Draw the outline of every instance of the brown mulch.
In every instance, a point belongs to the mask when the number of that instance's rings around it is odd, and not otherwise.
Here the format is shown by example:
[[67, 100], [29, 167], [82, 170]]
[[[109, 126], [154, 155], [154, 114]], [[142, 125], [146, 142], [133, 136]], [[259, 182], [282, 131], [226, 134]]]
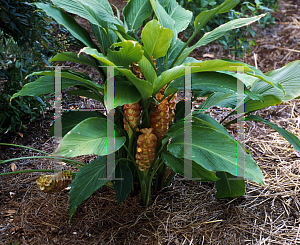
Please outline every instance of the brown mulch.
[[[247, 121], [245, 131], [246, 147], [253, 153], [253, 157], [261, 169], [265, 178], [265, 186], [260, 186], [255, 183], [246, 181], [246, 193], [244, 197], [216, 200], [214, 183], [197, 183], [177, 176], [170, 186], [152, 196], [150, 205], [147, 209], [140, 206], [140, 196], [129, 196], [122, 204], [118, 205], [113, 191], [105, 187], [98, 190], [79, 207], [68, 226], [68, 190], [53, 194], [45, 194], [38, 191], [35, 182], [39, 174], [27, 174], [11, 175], [0, 177], [0, 244], [147, 244], [292, 244], [300, 244], [300, 203], [298, 198], [300, 167], [300, 154], [279, 134], [262, 123]], [[257, 67], [265, 72], [285, 65], [289, 62], [300, 59], [299, 47], [300, 43], [299, 1], [280, 1], [278, 13], [273, 13], [276, 18], [276, 25], [266, 29], [257, 29], [256, 43], [260, 44], [241, 60], [255, 66], [253, 54], [257, 54]], [[48, 113], [45, 118], [30, 124], [23, 138], [10, 133], [0, 136], [0, 141], [25, 145], [52, 153], [54, 141], [49, 135], [49, 129], [53, 119], [53, 114]], [[261, 110], [256, 114], [286, 129], [300, 137], [300, 118], [299, 99]], [[24, 156], [41, 155], [35, 152], [9, 146], [0, 146], [0, 160]], [[204, 54], [212, 54], [216, 58], [233, 58], [226, 53], [220, 45], [214, 44], [199, 49], [192, 54], [195, 58], [202, 59]], [[54, 163], [49, 160], [34, 159], [15, 162], [17, 170], [51, 168]], [[11, 172], [11, 164], [1, 164], [0, 172]], [[125, 4], [125, 1], [112, 1], [116, 5]], [[89, 161], [90, 158], [78, 157], [82, 161]], [[211, 113], [217, 119], [218, 115]]]

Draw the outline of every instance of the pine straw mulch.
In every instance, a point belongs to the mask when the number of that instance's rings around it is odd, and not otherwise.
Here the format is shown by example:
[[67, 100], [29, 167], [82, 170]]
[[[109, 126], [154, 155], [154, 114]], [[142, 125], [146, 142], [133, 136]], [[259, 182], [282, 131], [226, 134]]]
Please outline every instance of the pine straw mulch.
[[[55, 194], [45, 194], [38, 191], [35, 182], [40, 174], [24, 174], [0, 177], [0, 241], [4, 244], [61, 244], [201, 244], [300, 244], [300, 205], [297, 194], [300, 169], [300, 154], [294, 150], [286, 140], [273, 130], [261, 123], [247, 121], [245, 131], [246, 147], [252, 152], [253, 157], [260, 167], [265, 177], [265, 186], [260, 186], [255, 183], [246, 181], [246, 193], [244, 197], [215, 200], [214, 183], [197, 183], [177, 176], [170, 186], [153, 195], [151, 205], [147, 208], [140, 207], [140, 197], [131, 195], [122, 204], [117, 205], [114, 192], [105, 186], [96, 192], [79, 207], [68, 226], [68, 190]], [[293, 50], [299, 50], [299, 29], [297, 11], [300, 1], [286, 2], [280, 1], [279, 12], [275, 13], [277, 25], [267, 30], [258, 30], [259, 36], [257, 41], [260, 45], [252, 50], [258, 54], [258, 67], [265, 72], [272, 69], [281, 67], [291, 61], [300, 59], [299, 54]], [[54, 141], [48, 135], [53, 115], [47, 115], [46, 119], [42, 119], [32, 124], [22, 138], [8, 134], [0, 141], [22, 144], [52, 153]], [[261, 110], [256, 114], [286, 129], [300, 137], [300, 120], [299, 99]], [[53, 168], [54, 163], [48, 160], [23, 160], [15, 163], [18, 170], [38, 168]], [[229, 57], [218, 44], [198, 49], [194, 54], [201, 59], [205, 53], [213, 54], [214, 58]], [[39, 154], [12, 147], [0, 147], [1, 159]], [[242, 61], [254, 65], [253, 53], [244, 57]], [[11, 171], [9, 164], [0, 165], [1, 172]], [[76, 159], [84, 162], [90, 161], [92, 156]], [[234, 127], [230, 132], [234, 135]]]
[[[122, 205], [117, 205], [114, 192], [108, 188], [102, 188], [95, 193], [78, 208], [71, 221], [71, 226], [67, 225], [68, 215], [68, 190], [55, 194], [45, 194], [38, 191], [35, 182], [39, 174], [11, 176], [2, 178], [1, 209], [0, 213], [2, 220], [1, 228], [4, 241], [18, 241], [22, 244], [295, 244], [300, 243], [300, 228], [298, 190], [298, 186], [300, 170], [300, 156], [279, 134], [260, 123], [254, 122], [246, 122], [246, 145], [262, 170], [265, 177], [265, 187], [247, 181], [246, 195], [242, 197], [217, 200], [214, 197], [215, 191], [213, 183], [197, 183], [177, 176], [170, 186], [152, 196], [152, 204], [145, 209], [139, 205], [140, 196], [129, 196]], [[297, 107], [298, 99], [278, 106], [264, 109], [257, 114], [285, 128], [299, 137], [300, 111]], [[52, 163], [48, 161], [25, 161], [17, 162], [18, 169], [27, 169], [31, 166], [37, 168], [48, 167]], [[52, 139], [44, 139], [44, 150], [50, 150]], [[9, 166], [5, 167], [4, 171], [9, 171]]]

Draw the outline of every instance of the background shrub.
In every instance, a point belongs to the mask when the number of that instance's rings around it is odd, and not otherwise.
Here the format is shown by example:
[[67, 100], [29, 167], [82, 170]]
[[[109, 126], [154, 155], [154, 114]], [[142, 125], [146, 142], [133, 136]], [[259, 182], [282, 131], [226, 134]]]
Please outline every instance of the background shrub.
[[[231, 20], [239, 18], [243, 18], [252, 16], [268, 12], [266, 16], [258, 21], [259, 25], [265, 28], [269, 25], [274, 25], [275, 18], [270, 15], [271, 9], [277, 9], [278, 0], [241, 0], [239, 4], [235, 8], [231, 10], [227, 13], [215, 15], [207, 24], [203, 29], [203, 33], [211, 31], [217, 27]], [[238, 29], [232, 30], [222, 37], [216, 41], [223, 45], [224, 49], [228, 50], [230, 54], [234, 54], [240, 58], [245, 52], [249, 53], [251, 46], [255, 46], [256, 44], [254, 39], [252, 39], [255, 35], [254, 31], [250, 26]], [[190, 37], [193, 30], [194, 17], [198, 15], [203, 11], [211, 9], [221, 4], [225, 0], [177, 0], [177, 2], [187, 9], [193, 12], [193, 17], [189, 27], [184, 33], [184, 35], [186, 38]]]
[[32, 3], [9, 0], [0, 0], [0, 133], [11, 130], [17, 133], [26, 128], [24, 124], [29, 121], [33, 121], [43, 114], [47, 105], [43, 100], [44, 97], [20, 97], [10, 103], [10, 99], [12, 95], [20, 90], [25, 84], [34, 80], [36, 78], [32, 77], [25, 80], [26, 75], [38, 70], [43, 70], [48, 64], [47, 60], [52, 56], [57, 53], [68, 49], [68, 43], [71, 39], [66, 40], [67, 31], [47, 16], [41, 11], [38, 10]]

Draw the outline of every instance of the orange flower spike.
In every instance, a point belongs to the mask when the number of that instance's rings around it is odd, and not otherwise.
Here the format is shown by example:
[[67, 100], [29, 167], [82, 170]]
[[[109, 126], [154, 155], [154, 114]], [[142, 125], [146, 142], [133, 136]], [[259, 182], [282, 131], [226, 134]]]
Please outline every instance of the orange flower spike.
[[45, 193], [49, 193], [58, 192], [66, 188], [72, 181], [72, 176], [70, 173], [70, 171], [66, 170], [68, 171], [63, 171], [56, 173], [53, 175], [43, 175], [37, 180], [36, 181], [39, 190]]
[[[140, 107], [138, 101], [137, 103], [125, 104], [123, 107], [124, 114], [127, 119], [123, 118], [124, 125], [124, 129], [127, 131], [131, 129], [130, 127], [131, 125], [132, 129], [133, 128], [140, 123], [138, 122], [140, 115]], [[130, 126], [129, 126], [128, 122], [130, 123]], [[138, 131], [138, 128], [135, 130]]]
[[153, 133], [153, 128], [145, 128], [140, 130], [141, 134], [138, 138], [137, 143], [136, 160], [136, 164], [137, 164], [140, 171], [145, 171], [150, 168], [151, 165], [155, 157], [156, 148], [157, 142], [157, 138]]

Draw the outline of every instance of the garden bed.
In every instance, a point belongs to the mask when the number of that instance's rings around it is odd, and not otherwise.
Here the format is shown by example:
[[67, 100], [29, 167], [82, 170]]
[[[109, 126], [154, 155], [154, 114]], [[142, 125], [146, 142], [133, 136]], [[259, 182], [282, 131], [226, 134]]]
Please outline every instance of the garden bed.
[[[68, 198], [68, 190], [53, 194], [45, 194], [38, 191], [35, 182], [40, 174], [24, 174], [3, 176], [0, 180], [0, 241], [7, 244], [15, 242], [22, 244], [295, 244], [300, 243], [300, 215], [298, 195], [298, 186], [300, 170], [300, 156], [284, 138], [263, 124], [255, 122], [246, 122], [245, 134], [246, 146], [252, 153], [265, 177], [265, 186], [260, 186], [255, 183], [246, 181], [246, 193], [244, 197], [216, 200], [215, 195], [214, 183], [197, 183], [177, 176], [170, 186], [157, 193], [153, 193], [149, 208], [143, 208], [140, 204], [140, 195], [131, 195], [121, 205], [117, 204], [114, 191], [105, 187], [98, 190], [78, 208], [72, 218], [70, 227], [67, 222], [69, 217]], [[265, 72], [281, 67], [289, 62], [300, 59], [299, 47], [300, 43], [300, 18], [297, 16], [300, 2], [279, 1], [279, 9], [277, 13], [273, 13], [276, 19], [276, 25], [265, 29], [256, 29], [258, 46], [252, 49], [252, 52], [241, 60], [251, 65], [255, 65], [254, 53], [257, 53], [257, 67]], [[2, 142], [21, 144], [52, 153], [54, 148], [54, 140], [48, 135], [54, 116], [49, 112], [46, 117], [28, 125], [28, 129], [22, 137], [9, 133], [0, 136]], [[261, 110], [256, 114], [273, 122], [300, 137], [300, 120], [299, 99]], [[232, 58], [218, 44], [197, 49], [192, 55], [197, 59], [224, 58]], [[0, 160], [25, 156], [39, 155], [29, 150], [1, 145], [0, 152]], [[17, 170], [47, 168], [51, 168], [53, 162], [49, 160], [37, 159], [15, 162]], [[0, 165], [1, 172], [10, 172], [12, 166], [8, 164]], [[78, 161], [86, 162], [91, 161], [91, 157], [76, 157]], [[119, 7], [126, 2], [118, 1], [111, 1]], [[210, 112], [218, 120], [219, 115], [215, 112]], [[232, 126], [231, 134], [236, 130]]]

